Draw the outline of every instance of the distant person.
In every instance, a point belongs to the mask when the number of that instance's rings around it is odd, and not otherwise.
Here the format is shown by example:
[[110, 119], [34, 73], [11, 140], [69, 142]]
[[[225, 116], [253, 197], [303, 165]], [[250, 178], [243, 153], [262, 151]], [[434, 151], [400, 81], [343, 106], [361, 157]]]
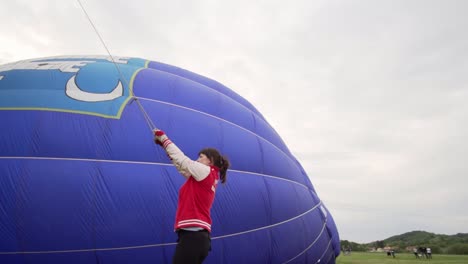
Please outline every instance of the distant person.
[[395, 258], [395, 251], [392, 249], [390, 252], [393, 258]]
[[344, 255], [349, 255], [351, 252], [351, 248], [350, 247], [346, 247], [342, 250], [344, 250]]
[[418, 251], [419, 249], [419, 256], [421, 257], [426, 256], [427, 258], [426, 249], [425, 247], [419, 247]]
[[413, 252], [415, 256], [415, 258], [419, 258], [418, 250], [415, 246], [413, 249]]
[[423, 249], [423, 253], [427, 260], [428, 257], [427, 250], [427, 249], [425, 246]]
[[426, 248], [427, 258], [432, 259], [432, 255], [431, 248], [427, 247], [429, 248]]

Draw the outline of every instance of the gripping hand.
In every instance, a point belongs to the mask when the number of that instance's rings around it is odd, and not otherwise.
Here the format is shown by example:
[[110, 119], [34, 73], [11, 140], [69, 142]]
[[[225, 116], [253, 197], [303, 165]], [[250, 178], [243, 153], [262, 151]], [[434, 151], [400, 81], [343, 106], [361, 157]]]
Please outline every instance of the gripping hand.
[[154, 131], [154, 139], [155, 143], [161, 146], [162, 146], [165, 150], [167, 146], [173, 142], [167, 137], [167, 136], [164, 132], [164, 131], [157, 129], [156, 129], [152, 131]]

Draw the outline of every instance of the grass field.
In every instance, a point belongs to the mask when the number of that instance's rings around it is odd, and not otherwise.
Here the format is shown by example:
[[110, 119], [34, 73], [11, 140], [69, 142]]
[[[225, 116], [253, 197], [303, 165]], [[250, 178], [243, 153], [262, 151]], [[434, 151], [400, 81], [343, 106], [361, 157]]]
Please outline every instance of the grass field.
[[391, 264], [395, 263], [402, 264], [414, 264], [418, 263], [437, 264], [468, 264], [468, 255], [438, 255], [440, 254], [433, 255], [433, 259], [416, 259], [413, 254], [396, 254], [396, 258], [389, 257], [384, 253], [374, 253], [352, 252], [351, 255], [346, 255], [341, 254], [337, 259], [336, 263], [339, 264]]

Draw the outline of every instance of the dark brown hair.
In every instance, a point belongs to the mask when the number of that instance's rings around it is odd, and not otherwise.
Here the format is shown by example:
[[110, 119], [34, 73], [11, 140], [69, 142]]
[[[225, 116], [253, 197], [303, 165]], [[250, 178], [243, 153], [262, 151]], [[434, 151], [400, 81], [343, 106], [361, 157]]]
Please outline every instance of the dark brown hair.
[[217, 149], [213, 148], [205, 148], [200, 151], [199, 154], [205, 154], [207, 157], [212, 163], [212, 164], [220, 169], [220, 175], [221, 183], [225, 184], [226, 180], [226, 173], [230, 165], [229, 161], [226, 157], [221, 155]]

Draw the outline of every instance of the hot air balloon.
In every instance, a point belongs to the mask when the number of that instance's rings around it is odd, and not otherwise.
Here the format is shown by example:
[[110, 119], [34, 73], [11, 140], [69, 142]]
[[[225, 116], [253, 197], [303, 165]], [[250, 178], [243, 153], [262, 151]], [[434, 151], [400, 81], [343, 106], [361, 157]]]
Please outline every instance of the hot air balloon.
[[0, 66], [0, 216], [0, 263], [171, 263], [177, 237], [173, 230], [178, 190], [184, 181], [163, 151], [154, 144], [151, 129], [151, 123], [164, 130], [186, 155], [195, 159], [199, 150], [205, 147], [215, 147], [230, 158], [231, 165], [226, 184], [217, 188], [215, 201], [212, 208], [212, 250], [204, 263], [334, 263], [340, 251], [338, 231], [331, 215], [316, 193], [308, 176], [277, 133], [254, 106], [230, 89], [215, 81], [183, 69], [158, 62], [136, 58], [97, 56], [61, 56], [20, 61]]

